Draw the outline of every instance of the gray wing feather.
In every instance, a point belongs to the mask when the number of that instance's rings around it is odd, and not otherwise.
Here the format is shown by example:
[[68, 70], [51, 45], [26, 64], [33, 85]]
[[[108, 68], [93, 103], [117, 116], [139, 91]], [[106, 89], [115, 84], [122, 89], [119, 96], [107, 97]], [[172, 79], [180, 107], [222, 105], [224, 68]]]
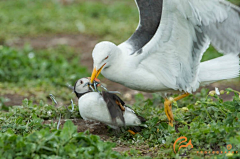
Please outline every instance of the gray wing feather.
[[130, 47], [131, 52], [129, 53], [133, 53], [137, 51], [139, 52], [137, 53], [141, 53], [141, 48], [151, 40], [157, 30], [158, 27], [161, 19], [162, 7], [163, 0], [137, 0], [135, 1], [138, 7], [139, 13], [139, 24], [136, 30], [130, 38], [122, 44], [128, 45], [128, 49]]
[[239, 8], [224, 0], [163, 0], [163, 7], [161, 19], [161, 22], [157, 31], [149, 43], [142, 48], [143, 53], [138, 56], [141, 66], [149, 70], [159, 70], [154, 72], [155, 76], [166, 86], [173, 89], [186, 91], [190, 92], [195, 90], [199, 85], [199, 77], [198, 77], [200, 61], [203, 54], [209, 46], [210, 41], [219, 50], [225, 53], [239, 53], [240, 42], [239, 44], [240, 36], [240, 25]]
[[225, 20], [221, 22], [211, 23], [207, 26], [203, 26], [203, 31], [207, 34], [211, 41], [211, 43], [219, 52], [224, 53], [240, 53], [240, 9], [233, 5], [227, 2], [223, 3], [221, 3], [223, 7], [227, 9], [228, 11], [228, 16]]
[[220, 52], [225, 54], [230, 53], [236, 53], [234, 54], [240, 53], [240, 8], [224, 0], [203, 0], [199, 1], [195, 0], [188, 0], [189, 5], [191, 6], [191, 10], [190, 14], [188, 14], [190, 20], [193, 24], [194, 25], [200, 26], [203, 32], [208, 36], [210, 40], [212, 45]]

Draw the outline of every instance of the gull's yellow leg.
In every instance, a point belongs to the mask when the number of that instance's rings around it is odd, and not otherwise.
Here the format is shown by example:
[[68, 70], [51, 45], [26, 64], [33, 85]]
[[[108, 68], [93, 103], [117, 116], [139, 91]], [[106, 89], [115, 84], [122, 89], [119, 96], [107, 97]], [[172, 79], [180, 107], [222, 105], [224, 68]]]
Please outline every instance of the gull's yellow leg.
[[166, 98], [165, 97], [164, 106], [164, 110], [169, 121], [169, 125], [173, 127], [173, 122], [174, 120], [172, 110], [172, 101], [171, 101]]
[[174, 97], [174, 101], [177, 101], [190, 95], [189, 93], [184, 93], [186, 94], [183, 94], [175, 98]]
[[131, 130], [129, 130], [127, 131], [133, 135], [137, 134], [137, 133]]
[[186, 93], [184, 94], [179, 96], [175, 98], [173, 98], [170, 100], [166, 98], [165, 97], [164, 106], [164, 110], [166, 114], [169, 121], [169, 125], [173, 127], [173, 123], [174, 119], [172, 109], [172, 103], [173, 101], [177, 101], [183, 98], [188, 96], [189, 94], [190, 93]]

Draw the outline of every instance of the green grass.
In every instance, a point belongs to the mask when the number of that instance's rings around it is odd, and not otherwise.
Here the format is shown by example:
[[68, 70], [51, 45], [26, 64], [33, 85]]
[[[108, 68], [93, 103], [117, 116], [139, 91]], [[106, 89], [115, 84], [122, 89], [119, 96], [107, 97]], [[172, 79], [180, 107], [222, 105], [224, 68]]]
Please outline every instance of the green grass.
[[0, 28], [5, 28], [0, 30], [0, 38], [4, 43], [4, 41], [18, 37], [27, 36], [33, 36], [49, 34], [64, 33], [83, 33], [98, 36], [118, 42], [128, 38], [130, 34], [134, 31], [138, 23], [138, 11], [134, 4], [134, 1], [125, 0], [120, 2], [119, 1], [111, 2], [107, 8], [103, 2], [93, 1], [77, 1], [74, 3], [69, 5], [65, 5], [53, 0], [37, 0], [33, 1], [29, 0], [14, 0], [10, 1], [0, 1]]
[[82, 77], [86, 77], [90, 76], [90, 74], [85, 67], [80, 65], [80, 57], [72, 48], [65, 46], [61, 46], [54, 48], [50, 48], [42, 50], [34, 50], [27, 46], [22, 50], [18, 50], [7, 47], [0, 46], [0, 61], [2, 61], [0, 64], [0, 89], [3, 90], [0, 94], [17, 94], [23, 96], [33, 96], [35, 102], [42, 100], [46, 101], [49, 94], [57, 95], [60, 99], [66, 101], [63, 103], [69, 103], [70, 99], [75, 97], [71, 90], [67, 87], [68, 84], [73, 85], [78, 79]]
[[107, 158], [105, 159], [112, 158], [125, 158], [125, 157], [116, 152], [111, 149], [114, 145], [113, 143], [105, 142], [101, 141], [99, 137], [94, 135], [90, 135], [85, 133], [77, 133], [77, 129], [71, 121], [67, 121], [64, 125], [63, 129], [61, 131], [57, 130], [51, 130], [47, 128], [22, 136], [17, 135], [10, 129], [4, 133], [0, 133], [0, 150], [2, 159], [16, 158], [21, 159], [32, 158], [36, 159], [41, 158], [61, 159], [70, 158]]
[[[186, 154], [191, 158], [200, 158], [204, 156], [196, 153], [203, 151], [211, 152], [216, 150], [227, 151], [226, 146], [230, 144], [234, 146], [230, 151], [239, 151], [240, 147], [240, 97], [239, 99], [240, 92], [228, 88], [223, 94], [236, 93], [232, 101], [223, 102], [220, 96], [208, 94], [208, 90], [203, 90], [195, 95], [192, 95], [183, 100], [173, 104], [173, 113], [175, 117], [175, 128], [168, 125], [162, 104], [158, 105], [164, 100], [158, 94], [154, 94], [153, 98], [145, 100], [142, 94], [136, 95], [136, 102], [133, 106], [137, 113], [149, 120], [144, 124], [147, 125], [139, 134], [133, 136], [126, 131], [116, 138], [114, 134], [109, 141], [119, 143], [132, 148], [132, 150], [121, 154], [110, 151], [115, 145], [111, 143], [103, 143], [98, 137], [82, 133], [78, 134], [75, 127], [71, 122], [65, 123], [69, 126], [64, 125], [63, 129], [57, 130], [57, 123], [52, 123], [44, 125], [41, 123], [45, 120], [58, 119], [60, 115], [64, 119], [80, 118], [77, 109], [71, 114], [64, 105], [57, 108], [52, 104], [45, 104], [42, 100], [39, 104], [35, 104], [30, 100], [25, 99], [21, 106], [10, 107], [7, 113], [1, 110], [0, 117], [0, 136], [1, 140], [0, 145], [2, 151], [5, 156], [12, 154], [16, 154], [20, 157], [33, 156], [37, 155], [62, 156], [70, 156], [76, 154], [80, 157], [86, 157], [91, 158], [95, 155], [112, 156], [124, 157], [128, 156], [137, 157], [141, 157], [145, 151], [152, 153], [152, 156], [158, 158], [164, 157], [179, 158], [179, 154], [184, 153], [182, 152], [175, 154], [173, 151], [173, 145], [177, 137], [184, 136], [191, 140], [194, 146], [193, 150]], [[225, 158], [226, 154], [217, 155], [209, 154], [205, 158]], [[71, 139], [67, 136], [62, 136], [66, 131], [73, 134]], [[231, 158], [238, 158], [240, 154], [235, 154]], [[77, 144], [83, 145], [76, 147], [67, 145], [76, 145]], [[17, 149], [12, 150], [11, 147], [17, 147]], [[65, 142], [68, 140], [67, 144], [60, 144]], [[87, 142], [85, 145], [79, 143]], [[138, 150], [133, 150], [136, 148], [141, 148]], [[4, 102], [0, 105], [4, 106]], [[101, 146], [105, 145], [105, 149]], [[36, 144], [41, 145], [36, 147]]]
[[[111, 0], [103, 1], [87, 1], [75, 0], [74, 3], [68, 5], [64, 5], [55, 0], [13, 0], [9, 1], [0, 1], [0, 41], [5, 42], [5, 41], [26, 36], [34, 36], [61, 33], [82, 33], [99, 36], [103, 39], [119, 43], [127, 39], [134, 31], [138, 23], [138, 12], [133, 0], [109, 1]], [[233, 3], [240, 4], [239, 0], [232, 0]]]
[[20, 84], [25, 84], [29, 82], [34, 80], [36, 84], [38, 83], [42, 83], [46, 82], [58, 84], [65, 84], [66, 82], [73, 83], [79, 78], [77, 76], [83, 76], [91, 75], [87, 71], [87, 69], [82, 66], [79, 66], [80, 59], [71, 48], [62, 46], [55, 48], [50, 48], [45, 50], [41, 50], [35, 51], [30, 48], [27, 48], [23, 50], [15, 50], [8, 47], [0, 47], [0, 60], [2, 61], [0, 64], [0, 81], [2, 82], [6, 81], [10, 82], [14, 82]]
[[[148, 127], [143, 129], [141, 133], [134, 136], [129, 135], [128, 133], [122, 134], [122, 138], [114, 138], [117, 142], [132, 144], [137, 147], [140, 145], [148, 145], [153, 148], [147, 149], [151, 151], [155, 151], [154, 156], [158, 158], [179, 158], [179, 154], [183, 153], [184, 151], [181, 152], [176, 155], [173, 151], [173, 144], [178, 137], [184, 136], [191, 140], [194, 147], [193, 151], [187, 152], [188, 157], [193, 158], [201, 158], [204, 156], [197, 154], [197, 151], [211, 151], [221, 150], [225, 152], [228, 144], [234, 145], [234, 148], [230, 151], [239, 151], [240, 147], [240, 142], [239, 138], [240, 130], [240, 92], [237, 92], [231, 89], [227, 89], [223, 94], [229, 94], [229, 92], [235, 92], [235, 96], [233, 97], [233, 101], [229, 101], [223, 102], [220, 96], [214, 95], [212, 96], [208, 94], [208, 91], [203, 89], [202, 91], [193, 96], [192, 95], [181, 101], [174, 103], [173, 110], [176, 123], [175, 124], [176, 128], [170, 127], [167, 123], [165, 113], [162, 105], [158, 105], [164, 100], [159, 95], [155, 94], [152, 99], [145, 100], [143, 96], [140, 94], [136, 96], [136, 102], [133, 106], [137, 112], [149, 120], [146, 123]], [[218, 155], [210, 153], [204, 158], [225, 158], [226, 154]], [[238, 158], [239, 154], [235, 155], [231, 158]]]

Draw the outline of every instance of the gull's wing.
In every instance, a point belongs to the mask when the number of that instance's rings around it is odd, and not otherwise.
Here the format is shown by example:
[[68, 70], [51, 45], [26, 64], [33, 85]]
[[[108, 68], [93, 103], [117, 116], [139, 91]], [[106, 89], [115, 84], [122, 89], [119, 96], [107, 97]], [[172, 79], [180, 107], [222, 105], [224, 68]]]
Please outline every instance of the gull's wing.
[[162, 10], [162, 6], [163, 0], [135, 0], [135, 2], [138, 8], [139, 14], [139, 23], [137, 28], [133, 35], [126, 41], [119, 45], [120, 48], [124, 49], [124, 52], [126, 52], [130, 54], [135, 52], [137, 51], [141, 51], [141, 48], [150, 41], [156, 32], [160, 22]]
[[223, 0], [163, 0], [163, 9], [158, 11], [162, 12], [160, 24], [155, 34], [150, 41], [132, 55], [130, 56], [135, 56], [136, 60], [133, 59], [133, 63], [139, 67], [142, 67], [150, 71], [166, 86], [173, 89], [188, 91], [190, 92], [198, 88], [199, 84], [198, 74], [200, 61], [203, 54], [209, 46], [210, 42], [219, 50], [225, 53], [240, 53], [240, 13], [239, 8]]
[[[240, 53], [240, 8], [234, 5], [229, 2], [221, 0], [217, 1], [217, 3], [216, 0], [211, 2], [214, 7], [215, 5], [215, 8], [211, 7], [211, 4], [207, 9], [207, 6], [203, 4], [201, 5], [201, 9], [198, 10], [206, 11], [203, 13], [199, 12], [200, 16], [203, 17], [202, 20], [202, 24], [203, 32], [208, 36], [211, 41], [211, 44], [220, 52], [225, 54], [226, 53]], [[211, 13], [214, 14], [210, 18], [210, 19], [204, 16]], [[192, 0], [192, 6], [198, 6], [194, 0]], [[197, 8], [193, 8], [194, 12], [197, 12]]]

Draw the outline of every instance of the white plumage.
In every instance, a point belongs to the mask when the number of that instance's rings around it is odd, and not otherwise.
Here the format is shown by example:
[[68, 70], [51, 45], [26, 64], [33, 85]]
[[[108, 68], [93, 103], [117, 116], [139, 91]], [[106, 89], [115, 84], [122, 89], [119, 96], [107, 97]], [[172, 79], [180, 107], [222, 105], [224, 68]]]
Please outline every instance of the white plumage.
[[[114, 123], [111, 117], [110, 113], [117, 113], [115, 112], [110, 112], [109, 110], [106, 102], [101, 94], [97, 92], [91, 92], [87, 84], [91, 81], [86, 78], [82, 78], [77, 81], [75, 85], [74, 90], [76, 94], [79, 98], [78, 103], [80, 114], [84, 120], [89, 120], [98, 121], [106, 124], [115, 129], [119, 127], [120, 126], [137, 126], [141, 124], [142, 123], [140, 118], [136, 115], [134, 111], [128, 107], [124, 106], [125, 110], [126, 111], [122, 111], [122, 115], [124, 119], [124, 123], [119, 116], [116, 119], [116, 123]], [[112, 104], [113, 110], [117, 111], [117, 107], [116, 110]]]
[[[199, 87], [199, 83], [212, 81], [213, 80], [200, 77], [205, 75], [205, 72], [211, 72], [214, 81], [231, 78], [236, 78], [239, 74], [239, 62], [237, 54], [240, 52], [240, 9], [226, 1], [220, 0], [163, 0], [163, 6], [160, 24], [153, 37], [144, 46], [133, 52], [133, 47], [137, 45], [131, 39], [117, 46], [109, 42], [102, 42], [96, 45], [93, 51], [94, 66], [98, 70], [106, 63], [102, 70], [102, 74], [107, 78], [111, 80], [122, 84], [133, 89], [150, 92], [173, 90], [178, 90], [188, 92], [194, 91]], [[232, 56], [227, 56], [207, 62], [203, 64], [199, 63], [203, 54], [209, 46], [210, 42], [220, 51], [226, 53], [232, 53]], [[232, 61], [231, 65], [226, 65], [222, 68], [221, 61]], [[215, 72], [210, 69], [214, 65]], [[229, 72], [226, 77], [224, 72]], [[145, 38], [138, 34], [139, 38]], [[205, 69], [207, 64], [209, 68]], [[139, 25], [145, 25], [140, 23]], [[141, 53], [138, 53], [139, 49]], [[108, 58], [104, 60], [107, 56]]]
[[[113, 81], [121, 84], [133, 89], [148, 92], [172, 92], [181, 91], [187, 93], [191, 93], [197, 90], [201, 84], [209, 83], [220, 80], [234, 78], [239, 76], [239, 59], [238, 55], [240, 52], [240, 8], [224, 0], [136, 0], [140, 15], [140, 21], [136, 31], [128, 40], [117, 46], [110, 42], [101, 42], [96, 45], [92, 53], [94, 65], [91, 81], [102, 72], [105, 77]], [[210, 43], [220, 52], [227, 55], [204, 62], [200, 62], [204, 53], [209, 46]]]

